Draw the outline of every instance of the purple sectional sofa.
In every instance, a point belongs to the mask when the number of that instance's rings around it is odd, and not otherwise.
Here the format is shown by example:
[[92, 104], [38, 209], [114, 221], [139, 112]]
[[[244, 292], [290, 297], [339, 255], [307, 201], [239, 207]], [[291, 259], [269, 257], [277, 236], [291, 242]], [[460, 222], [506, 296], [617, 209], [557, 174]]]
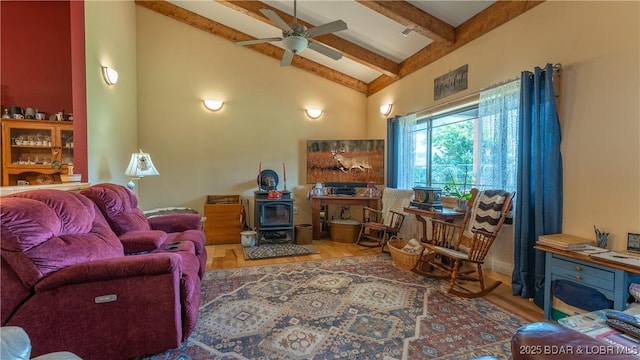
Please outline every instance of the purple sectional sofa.
[[207, 256], [205, 246], [205, 236], [200, 224], [202, 218], [197, 214], [182, 213], [157, 216], [147, 219], [142, 211], [137, 206], [137, 199], [134, 193], [125, 186], [109, 183], [101, 183], [80, 191], [97, 205], [115, 233], [120, 239], [124, 246], [124, 251], [128, 254], [168, 247], [177, 242], [191, 243], [200, 262], [199, 276], [203, 277], [205, 269]]
[[[178, 347], [191, 333], [196, 323], [200, 301], [200, 282], [207, 253], [196, 255], [204, 236], [200, 230], [186, 228], [186, 223], [172, 229], [168, 234], [155, 229], [152, 236], [128, 238], [127, 231], [121, 231], [120, 237], [111, 229], [121, 224], [115, 217], [108, 221], [94, 201], [80, 193], [55, 190], [34, 190], [0, 197], [1, 285], [0, 317], [2, 326], [18, 326], [24, 329], [32, 340], [32, 356], [58, 351], [71, 351], [86, 360], [99, 359], [129, 359]], [[171, 223], [170, 218], [164, 218], [163, 223]], [[177, 224], [185, 219], [177, 219]]]

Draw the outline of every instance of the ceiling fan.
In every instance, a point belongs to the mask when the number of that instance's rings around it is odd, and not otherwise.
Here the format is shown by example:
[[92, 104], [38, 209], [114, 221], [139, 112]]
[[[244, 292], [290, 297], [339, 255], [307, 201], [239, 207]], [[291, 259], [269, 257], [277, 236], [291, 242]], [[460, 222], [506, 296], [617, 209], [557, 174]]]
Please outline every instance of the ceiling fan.
[[335, 60], [339, 60], [342, 56], [341, 53], [312, 40], [311, 38], [347, 29], [347, 25], [343, 20], [338, 20], [308, 29], [304, 25], [297, 23], [297, 15], [296, 0], [294, 0], [294, 22], [288, 25], [275, 11], [268, 9], [259, 10], [282, 30], [282, 37], [275, 37], [235, 42], [236, 44], [244, 46], [268, 42], [282, 41], [285, 48], [285, 52], [281, 61], [281, 66], [287, 66], [291, 64], [294, 55], [306, 49], [307, 47], [324, 55]]

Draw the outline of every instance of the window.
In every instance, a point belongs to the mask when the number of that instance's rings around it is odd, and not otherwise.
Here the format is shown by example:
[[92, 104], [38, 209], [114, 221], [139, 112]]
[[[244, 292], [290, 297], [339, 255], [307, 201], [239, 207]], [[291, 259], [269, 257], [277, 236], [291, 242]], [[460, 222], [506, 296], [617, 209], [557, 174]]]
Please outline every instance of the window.
[[415, 156], [414, 185], [424, 185], [442, 188], [449, 185], [456, 184], [461, 192], [466, 183], [466, 191], [475, 183], [473, 175], [475, 126], [477, 126], [477, 120], [478, 108], [476, 104], [463, 109], [446, 112], [442, 114], [418, 119], [415, 128], [416, 147]]
[[431, 186], [453, 191], [468, 191], [472, 186], [482, 189], [502, 189], [514, 192], [517, 186], [517, 142], [519, 91], [519, 81], [515, 81], [482, 92], [479, 101], [443, 110], [438, 113], [417, 118], [412, 133], [415, 138], [413, 185]]
[[520, 79], [515, 79], [481, 92], [478, 100], [464, 104], [462, 100], [450, 101], [448, 109], [438, 105], [443, 110], [426, 116], [414, 113], [390, 119], [387, 125], [388, 153], [388, 164], [387, 186], [399, 188], [409, 188], [422, 185], [444, 188], [455, 183], [459, 191], [468, 190], [473, 186], [481, 189], [502, 189], [514, 193], [517, 186], [517, 161], [520, 90]]
[[461, 187], [466, 184], [467, 190], [473, 183], [473, 174], [474, 130], [478, 115], [478, 107], [476, 105], [470, 108], [451, 112], [436, 116], [418, 119], [415, 129], [416, 144], [415, 161], [415, 185], [425, 185], [443, 188], [454, 183]]

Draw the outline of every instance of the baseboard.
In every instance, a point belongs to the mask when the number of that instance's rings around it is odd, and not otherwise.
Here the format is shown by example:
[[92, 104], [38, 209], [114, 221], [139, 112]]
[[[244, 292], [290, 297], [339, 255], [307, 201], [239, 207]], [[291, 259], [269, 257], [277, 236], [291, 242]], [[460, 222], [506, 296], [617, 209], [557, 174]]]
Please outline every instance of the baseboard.
[[507, 285], [511, 285], [511, 280], [512, 280], [511, 276], [504, 274], [491, 270], [487, 270], [483, 269], [483, 271], [486, 276], [495, 280], [501, 281], [502, 283]]
[[489, 262], [485, 263], [487, 270], [497, 275], [494, 275], [504, 282], [503, 278], [508, 278], [511, 284], [511, 275], [513, 271], [513, 267], [512, 263], [493, 258]]

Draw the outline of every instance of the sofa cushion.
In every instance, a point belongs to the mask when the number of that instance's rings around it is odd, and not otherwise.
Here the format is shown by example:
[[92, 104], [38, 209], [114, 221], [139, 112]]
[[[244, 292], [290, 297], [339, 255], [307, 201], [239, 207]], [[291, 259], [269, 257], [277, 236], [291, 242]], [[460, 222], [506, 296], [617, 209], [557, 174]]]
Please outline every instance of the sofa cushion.
[[12, 268], [26, 287], [31, 287], [41, 278], [50, 273], [70, 265], [100, 259], [107, 259], [124, 255], [122, 244], [109, 227], [106, 221], [89, 199], [77, 193], [57, 190], [34, 190], [3, 197], [1, 211], [2, 256]]
[[90, 187], [80, 192], [95, 202], [107, 219], [109, 224], [114, 232], [119, 236], [130, 231], [138, 231], [151, 230], [149, 223], [143, 211], [138, 208], [137, 199], [134, 193], [127, 188], [116, 184], [102, 183]]

